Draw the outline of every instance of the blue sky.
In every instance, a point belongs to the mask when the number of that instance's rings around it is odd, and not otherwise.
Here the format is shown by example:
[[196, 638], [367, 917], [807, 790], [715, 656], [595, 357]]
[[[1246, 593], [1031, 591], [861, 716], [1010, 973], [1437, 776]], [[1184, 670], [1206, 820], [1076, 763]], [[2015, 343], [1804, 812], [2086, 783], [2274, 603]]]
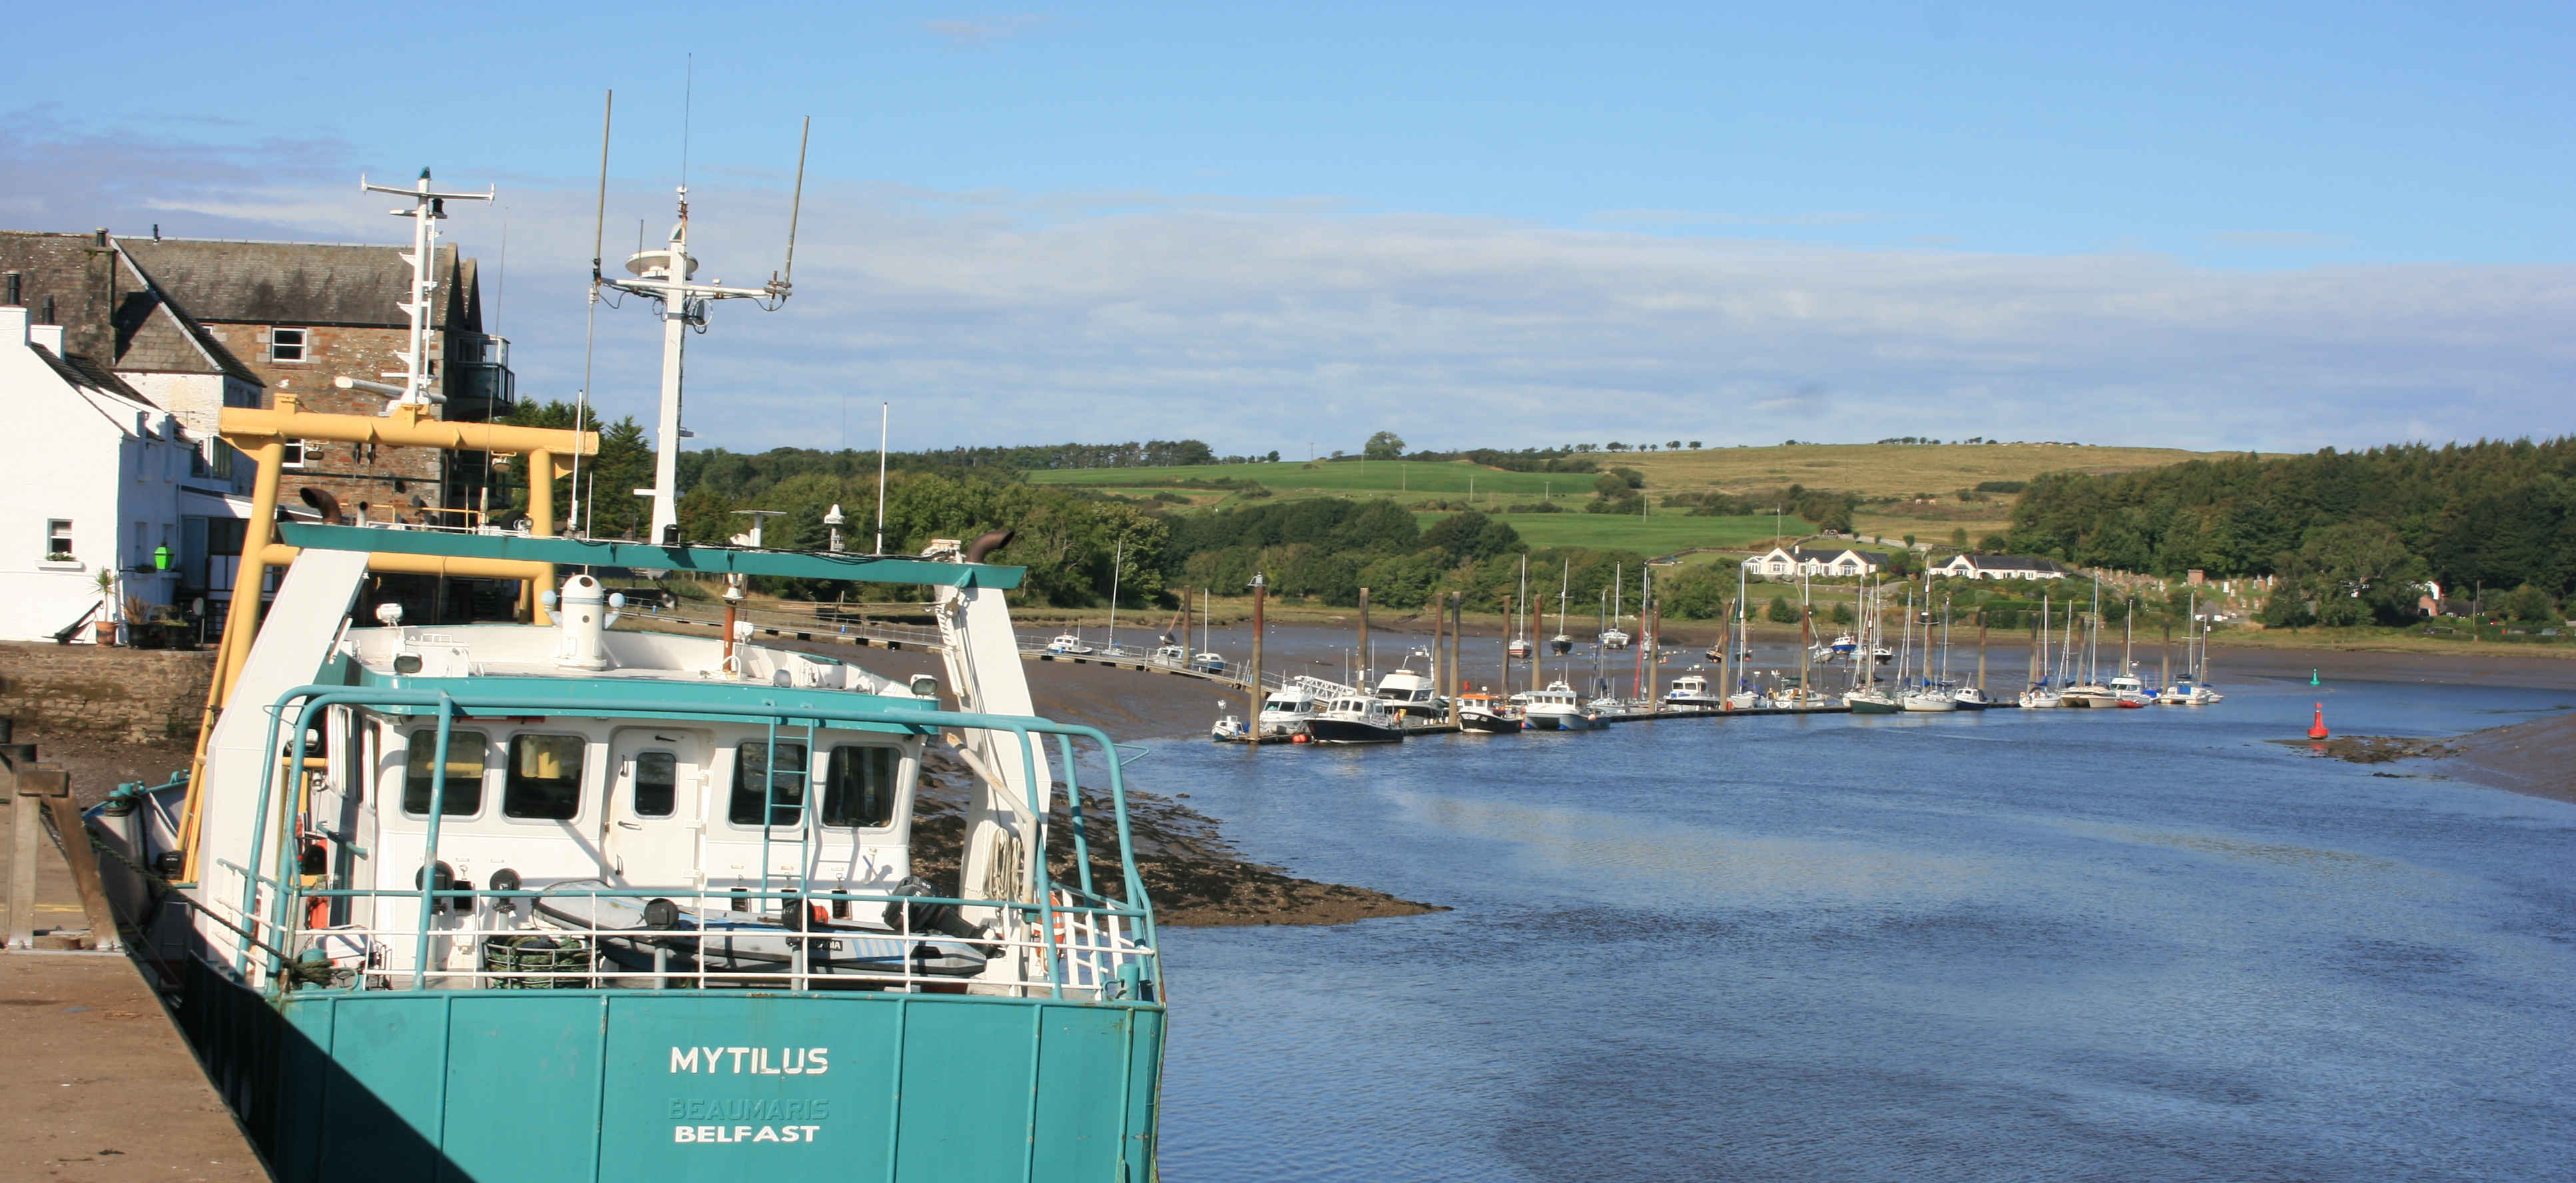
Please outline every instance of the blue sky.
[[[1231, 451], [1373, 430], [1410, 405], [1465, 400], [1495, 415], [1407, 433], [1419, 443], [1543, 443], [1626, 434], [1768, 441], [1923, 434], [2276, 448], [2566, 430], [2576, 173], [2576, 9], [2561, 3], [2458, 10], [2315, 4], [2083, 8], [1931, 3], [1818, 7], [1413, 5], [958, 7], [940, 5], [442, 6], [425, 37], [394, 11], [341, 5], [127, 6], [106, 31], [79, 13], [37, 13], [28, 45], [110, 44], [113, 86], [87, 54], [12, 58], [0, 216], [10, 226], [273, 237], [390, 237], [391, 225], [351, 193], [359, 169], [502, 187], [508, 210], [461, 214], [451, 229], [491, 260], [506, 217], [523, 384], [543, 396], [578, 385], [580, 291], [601, 90], [618, 90], [612, 224], [663, 223], [680, 162], [680, 55], [696, 55], [689, 169], [718, 273], [752, 279], [773, 264], [798, 116], [816, 119], [798, 300], [775, 318], [727, 310], [692, 368], [694, 398], [737, 400], [750, 414], [698, 428], [703, 441], [749, 448], [809, 438], [792, 424], [847, 399], [911, 404], [911, 444], [1196, 433]], [[602, 402], [638, 413], [640, 315], [604, 319]], [[442, 119], [390, 83], [417, 61]], [[1275, 432], [1260, 422], [1285, 404], [1308, 422]]]

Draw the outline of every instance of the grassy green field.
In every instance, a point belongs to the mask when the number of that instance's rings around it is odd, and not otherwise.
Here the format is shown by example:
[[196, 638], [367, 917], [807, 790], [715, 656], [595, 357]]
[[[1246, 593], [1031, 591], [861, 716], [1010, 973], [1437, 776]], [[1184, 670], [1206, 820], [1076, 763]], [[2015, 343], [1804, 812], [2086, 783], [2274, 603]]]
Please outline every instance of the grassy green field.
[[[1956, 494], [1985, 481], [2021, 481], [2051, 471], [2118, 472], [2222, 455], [2169, 449], [2033, 444], [1953, 445], [1805, 445], [1592, 455], [1603, 467], [1626, 466], [1645, 473], [1649, 498], [1690, 491], [1761, 492], [1793, 484], [1903, 501], [1864, 503], [1853, 522], [1860, 533], [1891, 538], [1909, 534], [1940, 543], [1963, 529], [1971, 543], [2006, 526], [2014, 500], [2009, 493], [1965, 501]], [[1488, 511], [1548, 498], [1575, 509], [1592, 498], [1594, 475], [1509, 472], [1461, 462], [1345, 461], [1030, 471], [1031, 483], [1077, 485], [1133, 498], [1178, 494], [1194, 508], [1253, 503], [1228, 490], [1189, 487], [1184, 481], [1256, 481], [1276, 499], [1334, 496], [1382, 497], [1409, 505], [1469, 501]], [[1676, 513], [1644, 519], [1575, 513], [1503, 516], [1534, 546], [1577, 545], [1664, 553], [1695, 546], [1740, 546], [1771, 539], [1771, 519], [1687, 518]]]
[[[1737, 517], [1690, 517], [1677, 514], [1639, 518], [1631, 515], [1559, 514], [1493, 515], [1511, 525], [1534, 549], [1561, 546], [1633, 550], [1652, 556], [1698, 547], [1738, 548], [1757, 543], [1767, 545], [1773, 537], [1774, 520], [1770, 515]], [[1416, 516], [1425, 529], [1447, 514], [1423, 511]], [[1803, 534], [1809, 527], [1793, 517], [1784, 526], [1794, 537]]]
[[1458, 498], [1473, 492], [1480, 503], [1487, 493], [1524, 500], [1536, 499], [1550, 490], [1589, 498], [1595, 476], [1578, 473], [1545, 474], [1509, 472], [1461, 462], [1349, 461], [1320, 463], [1286, 462], [1151, 468], [1112, 468], [1030, 471], [1031, 483], [1081, 485], [1132, 495], [1166, 489], [1187, 493], [1183, 481], [1254, 480], [1281, 496], [1385, 494], [1402, 498], [1437, 497]]

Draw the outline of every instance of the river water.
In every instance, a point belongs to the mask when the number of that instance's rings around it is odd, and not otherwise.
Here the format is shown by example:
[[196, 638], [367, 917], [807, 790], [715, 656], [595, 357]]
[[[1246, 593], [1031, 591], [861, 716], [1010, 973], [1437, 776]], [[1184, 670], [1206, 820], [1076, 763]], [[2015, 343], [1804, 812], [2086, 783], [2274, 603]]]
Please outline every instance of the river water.
[[2265, 741], [2301, 734], [2319, 700], [2339, 733], [2429, 735], [2463, 732], [2576, 706], [2576, 690], [2344, 682], [2313, 690], [2302, 680], [2233, 682], [2216, 708], [1668, 721], [1587, 734], [1428, 738], [1385, 749], [1245, 748], [1172, 741], [1130, 771], [1139, 788], [1190, 795], [1251, 857], [1455, 910], [1330, 928], [1166, 930], [1172, 1020], [1160, 1165], [1173, 1182], [1266, 1180], [2568, 1179], [2576, 1161], [2576, 807], [2436, 778], [2417, 764], [2351, 766]]

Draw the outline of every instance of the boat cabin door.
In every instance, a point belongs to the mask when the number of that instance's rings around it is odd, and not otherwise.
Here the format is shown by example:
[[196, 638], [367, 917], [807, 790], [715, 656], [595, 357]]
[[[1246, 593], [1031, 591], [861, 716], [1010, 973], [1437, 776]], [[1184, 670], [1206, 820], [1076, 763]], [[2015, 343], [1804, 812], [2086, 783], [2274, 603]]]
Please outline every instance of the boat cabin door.
[[678, 727], [634, 727], [617, 729], [611, 740], [611, 798], [602, 848], [607, 871], [614, 881], [633, 887], [694, 887], [703, 883], [699, 875], [713, 753], [712, 737], [704, 732]]

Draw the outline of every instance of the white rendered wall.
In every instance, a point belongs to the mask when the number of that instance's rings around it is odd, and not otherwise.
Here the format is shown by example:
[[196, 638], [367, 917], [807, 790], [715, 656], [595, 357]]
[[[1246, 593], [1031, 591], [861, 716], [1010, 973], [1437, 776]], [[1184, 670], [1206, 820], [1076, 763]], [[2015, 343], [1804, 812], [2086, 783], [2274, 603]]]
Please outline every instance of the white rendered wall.
[[[48, 639], [100, 600], [94, 577], [101, 568], [149, 567], [165, 530], [178, 547], [177, 481], [186, 473], [188, 454], [168, 414], [116, 397], [87, 394], [66, 382], [35, 349], [36, 341], [59, 347], [60, 328], [30, 325], [27, 309], [0, 306], [0, 474], [0, 609], [0, 639]], [[119, 592], [166, 604], [175, 576], [166, 574], [122, 572]], [[45, 562], [49, 520], [72, 521], [73, 563]], [[144, 545], [137, 554], [132, 532], [136, 522], [145, 523]]]

